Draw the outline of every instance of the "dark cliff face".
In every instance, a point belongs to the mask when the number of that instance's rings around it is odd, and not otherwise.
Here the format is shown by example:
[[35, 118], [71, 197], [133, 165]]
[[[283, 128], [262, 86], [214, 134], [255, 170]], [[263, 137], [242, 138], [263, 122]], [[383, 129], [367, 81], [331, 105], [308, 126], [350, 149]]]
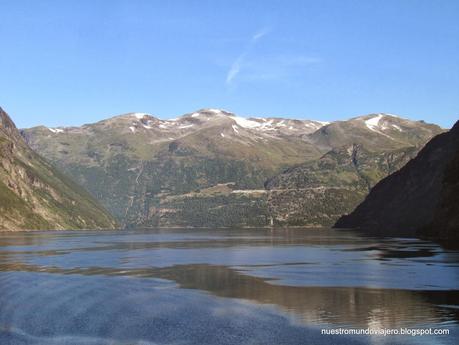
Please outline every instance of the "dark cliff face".
[[409, 235], [417, 232], [439, 238], [450, 238], [458, 235], [458, 216], [459, 212], [458, 198], [459, 122], [449, 132], [441, 134], [432, 139], [419, 153], [414, 159], [409, 162], [401, 169], [376, 184], [367, 197], [351, 214], [341, 217], [334, 227], [349, 228], [359, 228], [378, 231], [389, 234]]
[[443, 179], [439, 202], [435, 210], [432, 223], [420, 230], [421, 234], [442, 239], [450, 239], [459, 240], [459, 150], [458, 150], [451, 162], [447, 165]]
[[10, 117], [0, 107], [0, 230], [70, 229], [114, 228], [116, 224], [113, 218], [90, 195], [59, 172], [30, 148], [23, 139]]

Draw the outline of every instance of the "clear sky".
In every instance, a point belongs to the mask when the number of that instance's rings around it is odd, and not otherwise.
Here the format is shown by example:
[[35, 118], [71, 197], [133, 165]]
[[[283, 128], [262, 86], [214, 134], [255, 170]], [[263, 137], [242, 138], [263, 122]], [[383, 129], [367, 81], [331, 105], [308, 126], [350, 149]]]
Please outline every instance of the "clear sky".
[[459, 118], [459, 0], [362, 0], [358, 1], [334, 0], [192, 1], [93, 0], [89, 1], [0, 0], [0, 104], [13, 118], [19, 127], [28, 127], [40, 124], [51, 126], [88, 124], [113, 115], [134, 111], [151, 113], [161, 118], [169, 118], [205, 107], [222, 108], [246, 116], [275, 116], [324, 120], [337, 120], [374, 112], [388, 112], [449, 127]]

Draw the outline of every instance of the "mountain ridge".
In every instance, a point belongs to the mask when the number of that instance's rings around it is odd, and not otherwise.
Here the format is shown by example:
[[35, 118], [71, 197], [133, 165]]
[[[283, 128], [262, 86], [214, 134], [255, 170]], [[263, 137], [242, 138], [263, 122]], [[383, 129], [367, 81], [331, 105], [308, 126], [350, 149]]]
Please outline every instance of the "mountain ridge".
[[[31, 146], [83, 186], [126, 226], [254, 226], [306, 224], [311, 225], [331, 225], [339, 215], [336, 210], [328, 210], [334, 217], [316, 218], [313, 222], [305, 215], [295, 216], [293, 223], [288, 219], [289, 207], [281, 210], [276, 203], [281, 201], [294, 207], [298, 193], [283, 191], [250, 192], [264, 190], [266, 182], [290, 168], [318, 161], [330, 151], [355, 146], [366, 152], [367, 158], [398, 150], [414, 152], [434, 135], [443, 131], [440, 127], [383, 114], [372, 114], [346, 121], [326, 123], [316, 121], [279, 118], [243, 118], [232, 113], [217, 109], [202, 109], [171, 120], [162, 120], [145, 113], [128, 113], [78, 127], [59, 127], [55, 128], [37, 127], [22, 130], [22, 134]], [[296, 212], [309, 214], [324, 205], [325, 200], [343, 199], [342, 205], [336, 208], [342, 212], [348, 211], [364, 196], [368, 189], [358, 189], [357, 198], [340, 186], [339, 190], [328, 190], [332, 195], [315, 191], [310, 196], [316, 202], [309, 211], [306, 206]], [[377, 162], [372, 165], [375, 180], [386, 176], [384, 165]], [[233, 190], [246, 190], [237, 193], [219, 188], [220, 184], [231, 184]], [[323, 187], [331, 187], [331, 177]], [[274, 216], [271, 210], [277, 210]]]
[[[197, 110], [179, 115], [174, 118], [163, 118], [152, 113], [144, 112], [130, 112], [113, 115], [93, 122], [80, 124], [81, 125], [61, 125], [53, 127], [40, 124], [25, 128], [23, 129], [30, 129], [38, 127], [42, 127], [54, 129], [77, 128], [95, 124], [101, 122], [112, 120], [119, 118], [135, 118], [140, 119], [146, 116], [158, 121], [168, 121], [173, 122], [185, 117], [195, 117], [199, 114], [214, 115], [223, 114], [248, 120], [279, 120], [306, 121], [320, 124], [323, 126], [333, 123], [359, 120], [380, 115], [400, 119], [411, 122], [426, 123], [424, 120], [414, 120], [401, 115], [383, 112], [377, 112], [359, 115], [350, 117], [347, 119], [333, 120], [327, 121], [292, 117], [288, 116], [275, 116], [271, 115], [267, 116], [258, 116], [246, 115], [242, 116], [228, 110], [217, 108], [201, 108]], [[441, 128], [446, 130], [450, 128]]]

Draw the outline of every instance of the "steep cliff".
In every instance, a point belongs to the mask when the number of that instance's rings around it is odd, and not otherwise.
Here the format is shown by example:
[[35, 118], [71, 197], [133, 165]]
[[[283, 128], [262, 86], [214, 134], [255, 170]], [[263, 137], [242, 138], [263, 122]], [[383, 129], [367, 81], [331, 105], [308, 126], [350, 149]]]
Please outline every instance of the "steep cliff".
[[434, 212], [433, 221], [428, 225], [420, 229], [421, 234], [442, 239], [459, 239], [459, 149], [452, 160], [447, 166], [445, 171], [440, 194], [440, 199]]
[[114, 228], [116, 223], [109, 213], [102, 207], [85, 191], [59, 172], [31, 149], [25, 142], [10, 117], [0, 107], [0, 230], [68, 229], [87, 229]]

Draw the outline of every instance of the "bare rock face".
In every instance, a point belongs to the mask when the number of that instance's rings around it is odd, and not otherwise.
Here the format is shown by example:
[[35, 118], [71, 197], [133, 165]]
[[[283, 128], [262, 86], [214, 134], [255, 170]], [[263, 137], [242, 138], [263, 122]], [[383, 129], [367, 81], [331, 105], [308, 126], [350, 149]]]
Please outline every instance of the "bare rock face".
[[109, 213], [94, 200], [90, 195], [59, 172], [30, 148], [23, 139], [10, 117], [0, 107], [0, 230], [71, 229], [83, 229], [114, 228], [116, 223]]
[[459, 230], [459, 204], [458, 200], [459, 170], [459, 121], [449, 132], [440, 134], [434, 138], [420, 151], [418, 155], [401, 169], [376, 184], [364, 201], [350, 214], [340, 218], [335, 226], [345, 228], [359, 228], [379, 231], [383, 233], [410, 234], [418, 233], [442, 239], [458, 238]]

